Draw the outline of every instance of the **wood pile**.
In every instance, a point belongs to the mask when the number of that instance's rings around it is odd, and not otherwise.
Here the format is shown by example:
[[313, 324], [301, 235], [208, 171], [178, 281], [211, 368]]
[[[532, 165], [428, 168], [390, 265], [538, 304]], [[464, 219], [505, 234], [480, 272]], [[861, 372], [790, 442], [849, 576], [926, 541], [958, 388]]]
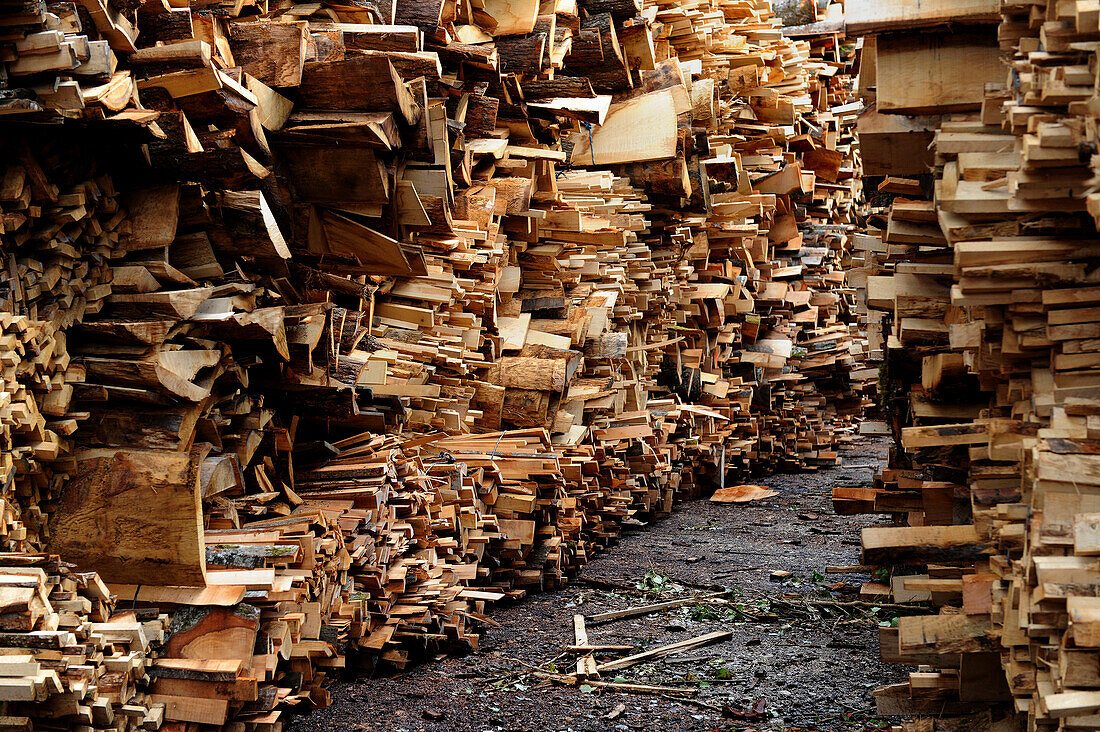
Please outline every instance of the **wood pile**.
[[930, 603], [932, 614], [904, 617], [881, 633], [883, 659], [918, 666], [906, 682], [877, 690], [880, 712], [924, 716], [903, 726], [907, 729], [1095, 729], [1100, 723], [1100, 647], [1090, 633], [1095, 613], [1098, 551], [1092, 545], [1097, 515], [1097, 417], [1100, 413], [1100, 362], [1096, 348], [1096, 193], [1096, 15], [1083, 4], [1009, 4], [1004, 4], [999, 28], [988, 27], [983, 45], [997, 41], [1010, 69], [985, 83], [978, 106], [966, 114], [945, 114], [934, 135], [934, 171], [925, 178], [883, 178], [869, 213], [881, 230], [856, 245], [869, 253], [863, 299], [882, 332], [868, 334], [884, 348], [883, 400], [897, 444], [890, 466], [872, 488], [838, 489], [833, 501], [842, 511], [892, 513], [908, 526], [866, 529], [863, 534], [864, 564], [895, 568], [890, 584], [864, 588], [896, 602]]
[[192, 671], [200, 673], [211, 664], [204, 662], [174, 661], [154, 662], [148, 657], [152, 646], [162, 643], [168, 628], [168, 615], [156, 612], [116, 611], [115, 599], [96, 573], [75, 573], [55, 555], [11, 552], [4, 554], [0, 577], [4, 611], [0, 629], [0, 667], [3, 671], [0, 692], [5, 725], [13, 729], [33, 729], [35, 725], [63, 728], [151, 728], [161, 726], [166, 702], [138, 687], [152, 675], [179, 677]]
[[[868, 349], [845, 270], [852, 265], [861, 197], [853, 50], [836, 31], [785, 37], [766, 0], [639, 4], [502, 2], [462, 7], [424, 0], [371, 6], [99, 0], [0, 2], [0, 248], [5, 264], [1, 305], [5, 550], [42, 558], [44, 596], [69, 623], [106, 624], [74, 639], [101, 651], [75, 664], [87, 680], [120, 673], [96, 687], [51, 686], [29, 670], [13, 686], [39, 689], [5, 713], [41, 727], [59, 719], [113, 729], [208, 726], [277, 731], [287, 711], [326, 705], [325, 681], [347, 664], [402, 666], [428, 653], [474, 648], [489, 603], [563, 584], [628, 525], [653, 520], [733, 474], [831, 466], [871, 398], [876, 373], [860, 363]], [[102, 574], [106, 589], [86, 611], [63, 569]], [[27, 632], [53, 628], [48, 611]]]

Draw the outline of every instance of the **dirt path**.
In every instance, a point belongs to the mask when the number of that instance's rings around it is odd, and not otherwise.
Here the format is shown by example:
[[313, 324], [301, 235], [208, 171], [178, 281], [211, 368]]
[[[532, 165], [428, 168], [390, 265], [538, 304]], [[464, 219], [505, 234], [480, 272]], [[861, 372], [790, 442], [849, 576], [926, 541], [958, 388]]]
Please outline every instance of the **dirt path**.
[[[834, 516], [830, 502], [831, 486], [868, 482], [886, 455], [886, 441], [869, 441], [844, 454], [844, 467], [813, 474], [776, 477], [761, 481], [781, 494], [752, 504], [719, 505], [700, 500], [682, 505], [669, 519], [627, 535], [616, 546], [590, 563], [576, 582], [562, 591], [534, 595], [513, 606], [496, 608], [490, 616], [503, 627], [486, 629], [477, 654], [424, 664], [397, 676], [339, 683], [333, 690], [334, 706], [297, 719], [293, 732], [352, 729], [393, 732], [481, 730], [708, 730], [733, 726], [760, 729], [866, 729], [884, 725], [875, 715], [869, 688], [901, 678], [899, 669], [881, 664], [877, 656], [877, 619], [890, 620], [889, 612], [867, 608], [849, 611], [805, 601], [854, 600], [865, 574], [824, 574], [827, 566], [859, 563], [858, 529], [869, 523], [868, 517]], [[631, 645], [643, 650], [721, 630], [733, 632], [729, 640], [605, 675], [604, 680], [698, 689], [691, 702], [598, 689], [552, 686], [527, 672], [535, 668], [572, 674], [575, 657], [562, 655], [564, 646], [573, 643], [572, 618], [698, 594], [714, 584], [733, 590], [726, 604], [695, 603], [675, 610], [589, 627], [590, 644]], [[776, 569], [793, 573], [780, 584], [769, 578]]]

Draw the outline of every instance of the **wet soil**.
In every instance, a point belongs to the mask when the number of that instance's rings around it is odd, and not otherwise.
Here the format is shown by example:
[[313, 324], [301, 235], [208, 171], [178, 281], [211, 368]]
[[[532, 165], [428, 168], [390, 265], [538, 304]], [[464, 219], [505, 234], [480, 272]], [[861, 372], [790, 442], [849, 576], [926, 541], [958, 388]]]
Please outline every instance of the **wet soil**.
[[[836, 606], [856, 599], [867, 574], [826, 572], [827, 567], [859, 564], [859, 529], [883, 520], [872, 516], [836, 516], [830, 498], [833, 485], [866, 485], [887, 457], [885, 440], [867, 440], [845, 453], [842, 467], [810, 473], [772, 477], [756, 481], [778, 491], [778, 495], [748, 504], [716, 504], [705, 500], [682, 503], [672, 516], [647, 527], [630, 530], [615, 546], [592, 561], [567, 589], [532, 595], [518, 603], [490, 611], [499, 628], [486, 628], [477, 653], [429, 662], [395, 675], [337, 682], [332, 688], [333, 706], [296, 718], [291, 732], [362, 730], [389, 732], [665, 730], [758, 729], [858, 730], [883, 728], [885, 721], [875, 715], [871, 688], [901, 679], [903, 671], [878, 661], [878, 623], [891, 621], [891, 612], [871, 604]], [[673, 610], [588, 626], [591, 645], [628, 645], [642, 651], [717, 631], [730, 631], [729, 639], [603, 675], [603, 680], [696, 691], [689, 697], [630, 693], [587, 685], [561, 686], [534, 673], [573, 674], [576, 656], [563, 653], [573, 641], [573, 617], [705, 594], [727, 589], [724, 598], [694, 602]], [[598, 663], [622, 656], [597, 654]], [[777, 570], [792, 573], [784, 580], [772, 576]]]

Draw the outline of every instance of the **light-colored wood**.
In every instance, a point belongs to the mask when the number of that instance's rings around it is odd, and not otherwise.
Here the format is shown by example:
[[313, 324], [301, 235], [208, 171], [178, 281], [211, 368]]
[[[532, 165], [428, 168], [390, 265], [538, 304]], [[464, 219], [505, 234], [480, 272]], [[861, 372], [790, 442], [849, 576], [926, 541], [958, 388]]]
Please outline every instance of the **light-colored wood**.
[[956, 34], [929, 34], [917, 36], [880, 37], [877, 44], [876, 69], [878, 111], [882, 112], [916, 114], [952, 112], [979, 108], [984, 97], [985, 83], [1000, 81], [1004, 73], [1000, 61], [1000, 51], [996, 43], [976, 35]]
[[576, 134], [572, 160], [579, 165], [595, 165], [665, 159], [675, 156], [676, 138], [676, 111], [672, 92], [662, 91], [641, 96], [610, 108], [605, 121], [598, 129], [593, 129], [590, 137], [586, 134]]
[[537, 17], [539, 13], [539, 0], [483, 0], [484, 11], [496, 25], [486, 29], [491, 36], [501, 36], [530, 33], [534, 30]]
[[629, 667], [649, 660], [654, 658], [658, 658], [726, 640], [732, 636], [732, 631], [716, 631], [704, 635], [652, 649], [617, 660], [604, 663], [597, 666], [597, 670], [601, 673]]
[[944, 0], [934, 3], [922, 2], [918, 0], [846, 0], [844, 18], [847, 31], [854, 35], [880, 31], [895, 30], [907, 31], [916, 28], [951, 23], [960, 23], [981, 21], [994, 22], [1000, 20], [999, 5], [995, 0]]

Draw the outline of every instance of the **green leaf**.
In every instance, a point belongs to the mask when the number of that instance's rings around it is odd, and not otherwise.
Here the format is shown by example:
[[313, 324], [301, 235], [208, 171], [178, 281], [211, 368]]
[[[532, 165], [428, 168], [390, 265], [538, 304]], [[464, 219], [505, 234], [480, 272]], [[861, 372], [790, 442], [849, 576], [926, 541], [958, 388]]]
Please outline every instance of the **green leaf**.
[[578, 687], [580, 692], [587, 694], [591, 693], [595, 691], [595, 687], [587, 684], [583, 684]]

